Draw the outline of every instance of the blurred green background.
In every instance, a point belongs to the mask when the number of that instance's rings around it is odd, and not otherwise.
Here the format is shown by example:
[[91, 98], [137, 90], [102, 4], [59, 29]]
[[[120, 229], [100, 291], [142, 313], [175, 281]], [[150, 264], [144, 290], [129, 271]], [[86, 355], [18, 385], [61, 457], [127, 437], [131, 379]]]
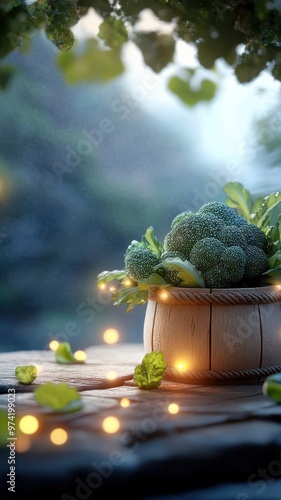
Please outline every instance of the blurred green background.
[[69, 341], [75, 350], [103, 342], [102, 334], [106, 328], [117, 328], [121, 342], [141, 342], [145, 306], [138, 306], [128, 314], [123, 307], [113, 307], [110, 297], [96, 288], [96, 275], [104, 270], [122, 269], [124, 253], [131, 240], [141, 238], [148, 226], [153, 226], [158, 239], [163, 240], [175, 215], [186, 209], [195, 210], [205, 202], [224, 198], [223, 184], [232, 180], [241, 181], [255, 196], [281, 190], [280, 27], [281, 6], [277, 3], [246, 1], [220, 2], [156, 1], [152, 2], [48, 0], [27, 3], [16, 0], [0, 0], [1, 33], [0, 38], [0, 264], [0, 351], [46, 348], [52, 339]]

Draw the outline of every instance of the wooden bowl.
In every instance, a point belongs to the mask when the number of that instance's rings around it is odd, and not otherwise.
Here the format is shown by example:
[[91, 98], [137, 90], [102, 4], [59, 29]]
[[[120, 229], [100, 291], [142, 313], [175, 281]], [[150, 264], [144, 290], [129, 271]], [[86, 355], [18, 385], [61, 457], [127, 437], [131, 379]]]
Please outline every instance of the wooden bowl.
[[[270, 286], [269, 287], [247, 288], [212, 289], [171, 287], [164, 289], [154, 287], [150, 289], [144, 324], [144, 348], [146, 353], [154, 351], [163, 351], [168, 367], [179, 372], [217, 371], [235, 372], [251, 370], [270, 369], [276, 367], [281, 371], [281, 287]], [[262, 370], [261, 375], [266, 372]]]

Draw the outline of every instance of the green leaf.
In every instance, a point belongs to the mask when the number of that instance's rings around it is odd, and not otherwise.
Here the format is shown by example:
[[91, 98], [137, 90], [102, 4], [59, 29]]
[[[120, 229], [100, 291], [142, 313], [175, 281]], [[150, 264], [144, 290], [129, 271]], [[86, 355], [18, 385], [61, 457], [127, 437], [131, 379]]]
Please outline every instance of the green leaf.
[[16, 73], [16, 69], [13, 67], [9, 65], [2, 65], [0, 68], [0, 89], [4, 90], [7, 87], [15, 73]]
[[281, 266], [281, 249], [279, 249], [268, 259], [269, 264], [269, 268], [272, 269], [277, 268], [275, 267]]
[[165, 279], [157, 273], [152, 273], [149, 277], [142, 280], [138, 283], [138, 288], [141, 290], [147, 290], [153, 286], [159, 286], [164, 285], [168, 286], [168, 285]]
[[267, 377], [262, 386], [263, 394], [269, 397], [278, 403], [281, 403], [281, 373], [276, 373], [278, 374], [274, 374]]
[[37, 367], [34, 365], [24, 365], [20, 366], [17, 366], [15, 370], [15, 375], [18, 381], [22, 383], [23, 384], [30, 384], [36, 379], [37, 375]]
[[128, 304], [126, 311], [129, 312], [132, 310], [135, 305], [142, 305], [146, 303], [148, 299], [148, 290], [153, 286], [163, 287], [161, 286], [171, 286], [166, 283], [165, 279], [157, 273], [152, 273], [149, 277], [140, 281], [139, 283], [132, 286], [122, 286], [114, 293], [112, 295], [114, 301], [114, 305], [118, 306], [124, 304]]
[[114, 305], [118, 306], [126, 303], [128, 306], [125, 312], [131, 312], [131, 311], [135, 305], [142, 305], [146, 303], [148, 299], [148, 289], [142, 290], [137, 286], [135, 287], [131, 287], [129, 288], [125, 287], [118, 290], [114, 296]]
[[175, 40], [173, 36], [169, 34], [154, 32], [156, 31], [145, 31], [141, 32], [139, 31], [134, 33], [133, 38], [134, 42], [140, 50], [142, 54], [145, 64], [151, 68], [154, 72], [159, 73], [170, 63], [174, 61], [173, 60], [175, 49]]
[[84, 361], [80, 361], [75, 358], [71, 348], [71, 345], [67, 342], [61, 342], [55, 352], [55, 359], [57, 363], [63, 364], [84, 363]]
[[128, 277], [125, 271], [123, 270], [115, 270], [111, 271], [104, 271], [97, 275], [97, 285], [107, 284], [113, 281], [121, 281], [127, 279]]
[[281, 285], [281, 266], [273, 269], [270, 269], [259, 276], [256, 281], [256, 286], [272, 286]]
[[157, 257], [160, 257], [163, 251], [163, 244], [160, 242], [158, 240], [154, 234], [154, 229], [151, 225], [146, 231], [142, 238], [142, 239], [141, 243], [155, 253]]
[[190, 73], [187, 69], [187, 80], [184, 80], [176, 76], [171, 78], [168, 82], [168, 87], [170, 91], [177, 95], [179, 99], [189, 106], [193, 106], [197, 104], [201, 101], [210, 101], [215, 95], [217, 86], [213, 81], [205, 79], [201, 82], [199, 90], [193, 89], [189, 81]]
[[75, 52], [73, 49], [66, 52], [59, 53], [57, 60], [58, 64], [64, 75], [66, 81], [70, 84], [77, 84], [90, 82], [106, 82], [113, 79], [122, 74], [125, 68], [120, 56], [119, 51], [115, 50], [104, 50], [98, 46], [98, 42], [94, 39], [88, 39], [85, 45], [84, 51]]
[[[240, 216], [244, 217], [250, 223], [250, 219], [253, 208], [253, 200], [251, 195], [249, 191], [244, 187], [242, 183], [236, 182], [230, 182], [224, 185], [223, 191], [228, 195], [228, 197], [225, 202], [229, 206], [236, 209]], [[260, 199], [258, 203], [260, 204]]]
[[256, 212], [251, 216], [251, 223], [255, 224], [262, 229], [264, 229], [268, 226], [275, 225], [277, 216], [276, 211], [281, 201], [281, 192], [274, 192], [269, 195], [263, 198], [263, 202]]
[[104, 40], [108, 47], [119, 50], [128, 39], [128, 33], [123, 21], [112, 16], [107, 16], [101, 24], [99, 28], [98, 37]]
[[54, 384], [56, 383], [48, 382], [35, 389], [34, 394], [36, 401], [41, 405], [47, 408], [56, 412], [73, 412], [81, 409], [83, 405], [82, 404], [81, 396], [76, 389], [71, 387], [64, 383]]
[[143, 359], [141, 364], [136, 366], [134, 373], [134, 382], [139, 388], [144, 389], [154, 389], [159, 387], [160, 385], [167, 367], [167, 365], [162, 352], [156, 351], [151, 353], [146, 354]]
[[183, 281], [180, 286], [183, 287], [196, 287], [205, 288], [206, 286], [202, 273], [193, 265], [187, 260], [184, 261], [177, 257], [173, 257], [175, 258], [166, 259], [155, 267], [155, 270], [160, 269], [166, 269], [176, 271], [179, 278], [181, 278]]

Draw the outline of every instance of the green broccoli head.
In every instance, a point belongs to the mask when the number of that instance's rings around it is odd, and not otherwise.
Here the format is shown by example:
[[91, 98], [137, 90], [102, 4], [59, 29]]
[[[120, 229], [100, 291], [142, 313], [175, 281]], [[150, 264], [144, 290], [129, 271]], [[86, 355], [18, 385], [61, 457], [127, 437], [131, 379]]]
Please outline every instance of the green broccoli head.
[[267, 246], [267, 239], [263, 231], [257, 226], [250, 223], [236, 212], [236, 210], [221, 202], [210, 202], [202, 206], [196, 213], [184, 212], [174, 219], [174, 224], [164, 240], [164, 252], [180, 252], [185, 260], [189, 260], [202, 274], [208, 287], [226, 287], [239, 285], [257, 278], [268, 269], [268, 260], [266, 252]]
[[206, 214], [199, 214], [195, 213], [185, 218], [173, 227], [169, 233], [166, 236], [164, 240], [164, 251], [174, 251], [182, 253], [187, 260], [189, 260], [191, 251], [196, 242], [205, 237], [215, 237], [224, 226], [224, 222], [214, 215], [210, 213]]
[[134, 241], [129, 246], [126, 251], [124, 257], [125, 271], [127, 275], [137, 282], [149, 277], [153, 272], [155, 266], [159, 263], [159, 259], [153, 251], [145, 247], [139, 243]]

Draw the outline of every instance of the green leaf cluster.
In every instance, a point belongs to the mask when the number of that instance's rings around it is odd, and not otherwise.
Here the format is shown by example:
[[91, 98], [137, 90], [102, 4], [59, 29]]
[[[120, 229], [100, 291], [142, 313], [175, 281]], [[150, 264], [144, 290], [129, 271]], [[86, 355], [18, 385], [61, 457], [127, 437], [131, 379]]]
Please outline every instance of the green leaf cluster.
[[135, 367], [133, 382], [141, 389], [155, 389], [159, 387], [161, 383], [166, 370], [167, 366], [163, 353], [159, 351], [154, 351], [145, 355], [143, 359], [141, 364]]
[[78, 84], [88, 82], [100, 82], [104, 83], [122, 74], [125, 68], [121, 58], [119, 50], [114, 49], [110, 50], [106, 50], [100, 46], [97, 40], [91, 38], [86, 41], [82, 51], [75, 51], [75, 50], [59, 53], [57, 59], [58, 65], [62, 71], [65, 79], [70, 84]]
[[227, 195], [226, 203], [231, 207], [235, 208], [239, 214], [243, 216], [247, 221], [258, 226], [264, 233], [267, 239], [267, 254], [269, 261], [269, 269], [261, 275], [258, 284], [263, 285], [279, 284], [281, 280], [281, 215], [279, 211], [281, 204], [281, 192], [273, 192], [266, 196], [260, 196], [254, 199], [250, 192], [242, 183], [236, 182], [229, 182], [224, 187], [224, 191]]

